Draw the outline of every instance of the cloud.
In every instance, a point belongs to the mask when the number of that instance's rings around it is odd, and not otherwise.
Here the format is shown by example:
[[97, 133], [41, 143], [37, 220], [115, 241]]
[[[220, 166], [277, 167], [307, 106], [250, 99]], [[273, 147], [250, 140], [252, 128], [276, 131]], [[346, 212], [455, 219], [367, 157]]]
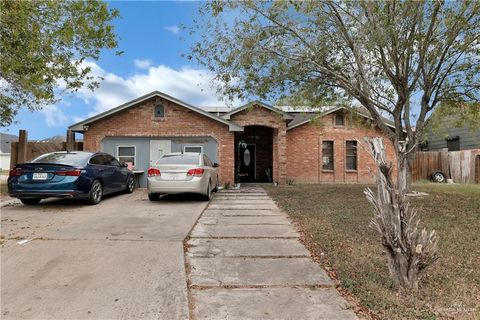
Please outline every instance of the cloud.
[[[87, 104], [93, 106], [93, 110], [88, 113], [88, 117], [113, 108], [133, 99], [156, 90], [163, 92], [180, 100], [196, 106], [203, 106], [226, 105], [218, 97], [215, 89], [212, 85], [213, 75], [206, 70], [194, 68], [187, 66], [176, 69], [163, 65], [151, 66], [129, 77], [123, 77], [114, 73], [108, 72], [103, 69], [94, 62], [84, 62], [85, 66], [90, 66], [92, 75], [105, 78], [94, 92], [84, 88], [75, 93], [76, 97], [81, 99]], [[233, 101], [232, 105], [239, 105], [241, 101]]]
[[63, 127], [68, 124], [68, 119], [64, 112], [56, 105], [49, 105], [45, 107], [41, 110], [41, 112], [45, 119], [47, 126], [51, 128], [56, 127]]
[[86, 119], [85, 118], [77, 116], [73, 116], [74, 123], [77, 123], [82, 121]]
[[172, 33], [172, 34], [176, 35], [180, 33], [180, 28], [176, 25], [171, 25], [173, 26], [168, 26], [164, 27], [164, 29]]
[[152, 62], [151, 60], [147, 59], [135, 59], [134, 62], [135, 66], [140, 69], [147, 69], [151, 66]]

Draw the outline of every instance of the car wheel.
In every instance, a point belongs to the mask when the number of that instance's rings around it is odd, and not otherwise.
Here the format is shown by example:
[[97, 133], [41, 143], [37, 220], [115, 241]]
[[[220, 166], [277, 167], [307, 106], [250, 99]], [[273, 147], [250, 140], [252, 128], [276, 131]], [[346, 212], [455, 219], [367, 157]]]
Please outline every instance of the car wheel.
[[95, 180], [92, 184], [89, 195], [89, 199], [88, 200], [89, 204], [94, 205], [98, 204], [101, 200], [103, 194], [103, 190], [102, 185], [99, 180]]
[[156, 193], [149, 193], [148, 196], [149, 200], [152, 201], [158, 201], [159, 199], [160, 194]]
[[440, 171], [437, 171], [432, 174], [432, 180], [433, 182], [442, 183], [446, 181], [446, 178], [444, 173]]
[[204, 196], [204, 200], [206, 201], [210, 201], [211, 197], [212, 190], [211, 189], [211, 181], [209, 181], [207, 188], [206, 194]]
[[134, 191], [135, 185], [135, 180], [133, 176], [130, 176], [127, 181], [127, 185], [126, 190], [127, 193], [132, 193]]
[[40, 201], [42, 199], [38, 198], [20, 198], [20, 201], [25, 205], [37, 205]]

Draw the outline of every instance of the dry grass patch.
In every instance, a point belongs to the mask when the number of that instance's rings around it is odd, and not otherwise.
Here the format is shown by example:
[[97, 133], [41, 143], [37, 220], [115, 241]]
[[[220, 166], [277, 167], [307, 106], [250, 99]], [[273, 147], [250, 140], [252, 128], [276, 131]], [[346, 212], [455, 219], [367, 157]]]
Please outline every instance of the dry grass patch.
[[428, 230], [436, 229], [440, 236], [439, 249], [440, 258], [430, 271], [418, 292], [400, 295], [394, 287], [388, 273], [386, 257], [383, 253], [378, 234], [368, 226], [373, 212], [362, 192], [365, 186], [357, 185], [300, 185], [275, 187], [271, 186], [266, 187], [267, 191], [281, 207], [285, 210], [304, 233], [306, 245], [317, 254], [321, 252], [325, 253], [325, 263], [331, 266], [338, 276], [342, 288], [358, 298], [362, 306], [368, 308], [377, 319], [480, 319], [480, 313], [480, 204], [480, 186], [418, 184], [414, 190], [430, 193], [423, 198], [412, 198], [412, 203], [419, 211], [422, 223]]
[[5, 181], [1, 181], [0, 184], [0, 196], [4, 197], [7, 196], [8, 196], [8, 189], [7, 182]]

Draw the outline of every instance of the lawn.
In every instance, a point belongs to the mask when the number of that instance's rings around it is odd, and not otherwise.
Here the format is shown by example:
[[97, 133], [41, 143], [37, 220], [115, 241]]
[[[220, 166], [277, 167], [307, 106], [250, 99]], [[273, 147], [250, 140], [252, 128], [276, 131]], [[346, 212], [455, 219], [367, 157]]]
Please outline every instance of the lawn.
[[440, 258], [430, 270], [418, 292], [410, 293], [400, 293], [394, 288], [388, 272], [385, 255], [382, 250], [378, 234], [368, 226], [373, 212], [362, 192], [365, 186], [357, 185], [315, 185], [271, 186], [266, 187], [268, 192], [280, 206], [286, 211], [303, 234], [303, 242], [318, 259], [339, 282], [341, 290], [358, 302], [361, 307], [373, 318], [382, 319], [480, 319], [480, 186], [417, 184], [413, 189], [430, 194], [421, 198], [412, 198], [412, 203], [418, 210], [422, 223], [428, 230], [436, 229], [440, 237], [439, 248]]

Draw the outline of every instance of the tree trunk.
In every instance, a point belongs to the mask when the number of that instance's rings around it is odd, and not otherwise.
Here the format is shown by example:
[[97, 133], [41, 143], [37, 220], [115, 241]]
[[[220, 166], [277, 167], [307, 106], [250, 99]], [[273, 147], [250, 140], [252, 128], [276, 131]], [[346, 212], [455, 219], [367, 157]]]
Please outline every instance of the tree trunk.
[[414, 157], [414, 155], [415, 154], [411, 153], [407, 155], [407, 160], [406, 162], [407, 166], [406, 171], [407, 169], [406, 176], [406, 193], [408, 193], [412, 191], [412, 185], [413, 181], [412, 174], [412, 169]]
[[427, 267], [437, 260], [437, 246], [438, 238], [434, 231], [429, 232], [418, 229], [419, 220], [414, 211], [410, 208], [408, 198], [406, 194], [409, 168], [408, 163], [408, 156], [405, 145], [396, 144], [398, 175], [397, 183], [394, 183], [392, 176], [393, 168], [391, 163], [387, 161], [383, 140], [380, 138], [366, 139], [377, 166], [377, 173], [376, 178], [377, 190], [375, 194], [369, 187], [364, 192], [368, 200], [374, 208], [375, 214], [371, 222], [372, 227], [378, 231], [381, 237], [383, 248], [387, 254], [389, 271], [394, 282], [398, 287], [405, 289], [416, 289]]

